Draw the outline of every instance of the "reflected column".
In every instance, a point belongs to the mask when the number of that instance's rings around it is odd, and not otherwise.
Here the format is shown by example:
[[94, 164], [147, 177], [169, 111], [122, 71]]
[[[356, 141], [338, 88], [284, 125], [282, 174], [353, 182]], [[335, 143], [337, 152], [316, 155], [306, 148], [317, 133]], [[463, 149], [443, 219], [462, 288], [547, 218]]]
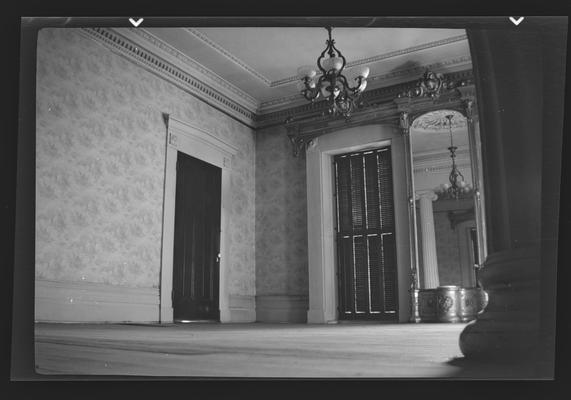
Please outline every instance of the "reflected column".
[[439, 279], [436, 246], [434, 220], [432, 203], [439, 197], [431, 190], [425, 190], [416, 192], [416, 197], [419, 201], [420, 215], [420, 220], [422, 247], [423, 273], [423, 289], [432, 289], [439, 287]]

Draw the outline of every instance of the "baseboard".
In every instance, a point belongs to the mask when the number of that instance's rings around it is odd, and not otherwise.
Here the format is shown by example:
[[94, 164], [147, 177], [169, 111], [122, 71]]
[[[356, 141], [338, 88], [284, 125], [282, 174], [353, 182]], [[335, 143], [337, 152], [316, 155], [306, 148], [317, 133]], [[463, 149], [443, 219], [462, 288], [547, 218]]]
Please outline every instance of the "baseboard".
[[256, 320], [260, 322], [283, 323], [307, 323], [308, 296], [298, 295], [260, 295], [256, 297]]
[[87, 282], [65, 282], [41, 280], [36, 280], [35, 293], [35, 320], [43, 322], [159, 322], [159, 288], [138, 288]]
[[248, 295], [229, 295], [229, 308], [220, 310], [220, 320], [224, 323], [244, 323], [255, 322], [256, 320], [255, 300], [254, 296]]
[[307, 312], [307, 323], [310, 324], [322, 324], [327, 323], [327, 322], [324, 317], [324, 310], [320, 309], [309, 309]]

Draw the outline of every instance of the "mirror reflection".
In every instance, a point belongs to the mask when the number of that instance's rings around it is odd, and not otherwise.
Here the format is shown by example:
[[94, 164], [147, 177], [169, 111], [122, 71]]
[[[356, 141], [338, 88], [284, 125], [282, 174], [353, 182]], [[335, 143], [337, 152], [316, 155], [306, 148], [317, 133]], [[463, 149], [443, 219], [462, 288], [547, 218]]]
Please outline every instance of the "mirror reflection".
[[458, 111], [442, 109], [422, 114], [413, 121], [410, 131], [410, 141], [413, 170], [413, 183], [415, 198], [417, 251], [418, 259], [418, 295], [421, 321], [458, 322], [472, 320], [483, 307], [484, 295], [479, 287], [477, 273], [479, 261], [477, 222], [475, 210], [476, 200], [474, 191], [473, 166], [476, 161], [471, 159], [469, 131], [466, 118]]
[[413, 177], [414, 181], [417, 218], [417, 232], [419, 256], [419, 280], [421, 289], [429, 289], [441, 286], [454, 285], [464, 287], [476, 287], [476, 278], [474, 265], [478, 264], [477, 255], [477, 242], [470, 154], [466, 118], [455, 110], [438, 110], [421, 115], [412, 124], [410, 133], [414, 173]]

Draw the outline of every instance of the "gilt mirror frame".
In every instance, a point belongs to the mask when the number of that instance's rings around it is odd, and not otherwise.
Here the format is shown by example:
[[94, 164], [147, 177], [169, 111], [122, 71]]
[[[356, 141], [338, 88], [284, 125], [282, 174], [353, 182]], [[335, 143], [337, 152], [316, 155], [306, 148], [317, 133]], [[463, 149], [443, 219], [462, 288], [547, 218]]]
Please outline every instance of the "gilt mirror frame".
[[451, 84], [449, 89], [444, 85], [438, 87], [438, 92], [427, 93], [426, 91], [415, 89], [400, 94], [395, 100], [399, 114], [399, 125], [402, 133], [405, 146], [407, 189], [409, 207], [410, 255], [410, 261], [411, 269], [410, 273], [411, 311], [411, 322], [420, 322], [418, 302], [419, 276], [419, 265], [417, 219], [415, 208], [415, 191], [412, 147], [410, 135], [411, 126], [416, 119], [429, 112], [441, 110], [451, 110], [459, 113], [466, 118], [467, 125], [470, 161], [474, 191], [474, 205], [477, 234], [478, 256], [478, 263], [475, 267], [478, 271], [483, 265], [487, 255], [487, 245], [485, 219], [484, 188], [482, 177], [482, 162], [475, 88], [471, 82], [464, 81]]

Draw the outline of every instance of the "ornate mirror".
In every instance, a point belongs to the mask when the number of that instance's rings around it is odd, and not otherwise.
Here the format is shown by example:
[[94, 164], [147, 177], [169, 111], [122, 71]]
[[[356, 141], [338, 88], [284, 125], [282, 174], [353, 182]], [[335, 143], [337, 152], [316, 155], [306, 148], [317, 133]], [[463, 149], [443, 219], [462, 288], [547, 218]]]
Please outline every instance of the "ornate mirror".
[[486, 256], [485, 231], [482, 200], [481, 163], [478, 133], [473, 116], [474, 111], [473, 88], [465, 82], [448, 82], [443, 76], [427, 72], [417, 86], [399, 97], [396, 101], [401, 113], [401, 126], [404, 135], [408, 161], [409, 213], [411, 237], [411, 272], [412, 320], [416, 322], [455, 322], [472, 320], [484, 308], [487, 298], [478, 281], [478, 272]]

